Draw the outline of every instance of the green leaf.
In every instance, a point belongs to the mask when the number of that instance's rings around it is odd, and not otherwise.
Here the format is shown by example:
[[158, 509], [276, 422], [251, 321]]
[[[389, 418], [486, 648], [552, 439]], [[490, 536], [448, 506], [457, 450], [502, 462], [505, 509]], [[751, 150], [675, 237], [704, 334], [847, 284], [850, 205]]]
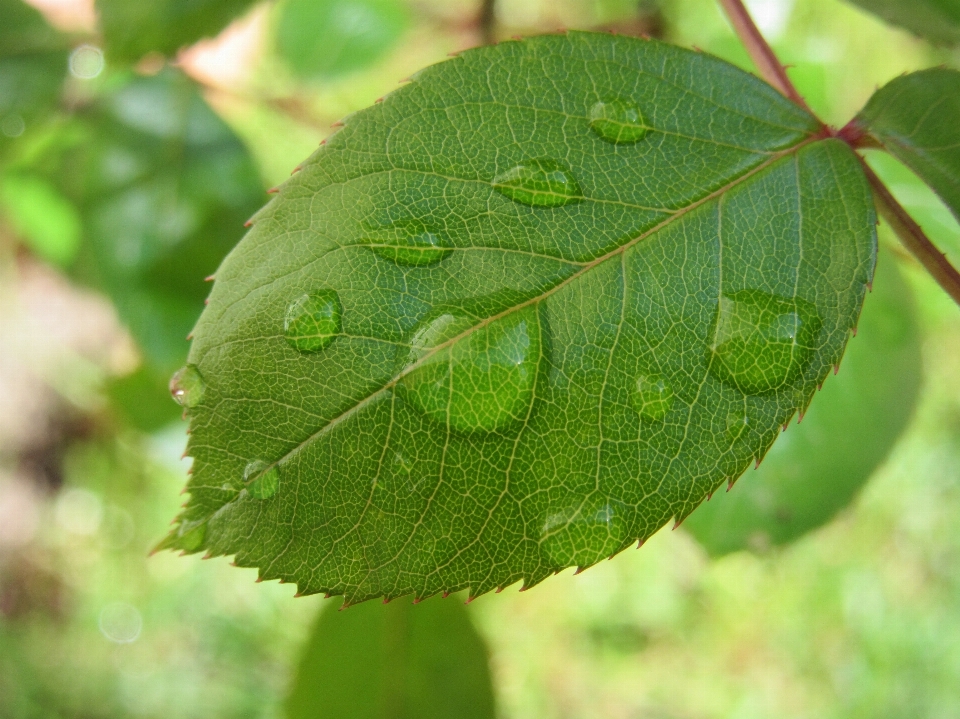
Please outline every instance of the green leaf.
[[67, 69], [67, 42], [63, 36], [47, 24], [39, 12], [19, 0], [0, 0], [0, 147], [12, 138], [20, 137], [53, 106], [59, 96]]
[[[341, 592], [352, 602], [376, 596], [427, 595], [468, 587], [474, 595], [524, 579], [527, 587], [570, 565], [590, 565], [688, 515], [707, 495], [765, 452], [783, 423], [805, 406], [843, 350], [872, 273], [876, 242], [872, 200], [858, 161], [845, 143], [822, 137], [816, 121], [761, 81], [713, 57], [646, 40], [572, 32], [477, 49], [425, 70], [383, 102], [352, 117], [255, 218], [253, 229], [223, 263], [189, 356], [191, 385], [203, 382], [203, 397], [191, 410], [192, 496], [177, 528], [161, 545], [236, 555], [236, 562], [298, 583], [302, 592]], [[319, 351], [300, 352], [284, 332], [287, 309], [332, 290], [339, 302], [336, 336]], [[617, 121], [647, 127], [617, 142], [591, 125], [597, 103], [639, 107]], [[442, 239], [450, 252], [421, 263], [383, 252], [384, 246], [423, 247], [420, 227]], [[280, 488], [269, 500], [254, 500], [245, 484], [276, 469]], [[756, 424], [733, 440], [725, 433], [730, 413], [750, 413]]]
[[76, 271], [82, 278], [108, 292], [154, 369], [167, 376], [182, 362], [188, 348], [185, 339], [199, 315], [211, 285], [204, 282], [243, 233], [242, 225], [262, 203], [263, 192], [256, 168], [243, 144], [206, 104], [191, 81], [178, 72], [168, 70], [154, 77], [137, 77], [103, 99], [81, 118], [87, 133], [63, 161], [58, 180], [82, 211], [84, 239]]
[[855, 124], [875, 137], [885, 149], [909, 167], [941, 197], [956, 217], [960, 220], [960, 127], [957, 122], [960, 112], [960, 72], [944, 68], [934, 68], [899, 77], [876, 92], [855, 119]]
[[97, 0], [96, 4], [109, 61], [134, 61], [151, 51], [171, 56], [181, 47], [192, 44], [203, 38], [214, 36], [254, 4], [256, 0], [125, 0]]
[[756, 471], [749, 470], [729, 492], [720, 491], [687, 519], [684, 525], [714, 556], [746, 548], [759, 548], [786, 543], [827, 522], [849, 502], [887, 456], [914, 413], [921, 377], [920, 343], [909, 288], [898, 270], [894, 256], [884, 255], [878, 267], [872, 294], [866, 299], [855, 339], [850, 342], [837, 377], [829, 377], [803, 420], [785, 432]]
[[909, 30], [918, 35], [936, 43], [954, 45], [960, 42], [960, 2], [956, 0], [849, 0], [855, 4], [877, 15], [888, 22]]
[[288, 0], [281, 6], [276, 28], [276, 49], [298, 76], [306, 78], [325, 77], [363, 68], [381, 57], [398, 39], [408, 23], [406, 9], [396, 0]]
[[79, 247], [81, 231], [81, 221], [75, 206], [58, 191], [53, 184], [41, 178], [22, 174], [12, 174], [0, 178], [0, 213], [5, 217], [19, 237], [41, 258], [57, 265], [66, 266], [73, 260]]
[[461, 602], [436, 600], [417, 605], [399, 601], [388, 606], [369, 604], [337, 612], [331, 606], [322, 611], [305, 648], [286, 706], [287, 719], [314, 719], [318, 717], [343, 717], [351, 719], [384, 719], [395, 717], [426, 719], [493, 719], [495, 712], [486, 648], [473, 626]]

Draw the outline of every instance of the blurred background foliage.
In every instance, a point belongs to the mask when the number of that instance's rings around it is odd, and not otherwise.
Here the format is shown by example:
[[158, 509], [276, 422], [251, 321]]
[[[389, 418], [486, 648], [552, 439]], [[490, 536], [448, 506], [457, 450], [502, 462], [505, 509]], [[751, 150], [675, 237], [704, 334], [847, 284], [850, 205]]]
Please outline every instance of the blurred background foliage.
[[[334, 611], [339, 600], [295, 599], [289, 587], [254, 583], [255, 573], [218, 560], [148, 554], [176, 509], [188, 462], [180, 459], [186, 435], [165, 383], [187, 354], [186, 336], [203, 306], [207, 277], [243, 233], [243, 224], [344, 115], [368, 105], [414, 71], [474, 44], [565, 27], [654, 36], [712, 53], [749, 69], [749, 60], [712, 0], [275, 0], [0, 0], [0, 718], [381, 716], [375, 697], [403, 696], [404, 716], [440, 716], [459, 701], [479, 716], [686, 719], [954, 717], [960, 715], [960, 351], [960, 312], [882, 230], [878, 284], [837, 378], [831, 377], [802, 425], [790, 428], [761, 467], [694, 514], [685, 525], [574, 578], [568, 572], [530, 592], [484, 596], [462, 611], [456, 598]], [[830, 124], [845, 125], [879, 85], [907, 70], [960, 63], [958, 50], [932, 45], [842, 0], [750, 0], [748, 4], [811, 106]], [[909, 170], [887, 156], [871, 152], [870, 162], [948, 256], [960, 256], [960, 229], [954, 216]], [[408, 668], [403, 680], [383, 681], [397, 665]], [[901, 21], [923, 32], [923, 12]], [[886, 0], [856, 0], [882, 14]]]

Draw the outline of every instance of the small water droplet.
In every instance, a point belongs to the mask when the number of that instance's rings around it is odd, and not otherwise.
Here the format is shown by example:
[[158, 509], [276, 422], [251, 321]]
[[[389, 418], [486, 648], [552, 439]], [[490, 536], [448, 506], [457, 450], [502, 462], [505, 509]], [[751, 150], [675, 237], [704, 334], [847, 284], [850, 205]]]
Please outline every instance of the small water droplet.
[[732, 384], [747, 394], [759, 394], [780, 388], [797, 377], [810, 362], [822, 322], [813, 304], [798, 298], [790, 299], [755, 290], [743, 290], [732, 294], [721, 296], [712, 330], [709, 351], [711, 355], [710, 371], [721, 380]]
[[303, 295], [291, 302], [286, 311], [284, 321], [285, 338], [290, 345], [301, 352], [316, 352], [328, 346], [341, 331], [342, 319], [342, 308], [337, 291], [327, 289]]
[[625, 528], [622, 516], [617, 511], [613, 502], [588, 501], [582, 504], [572, 504], [560, 510], [548, 514], [541, 531], [541, 546], [549, 559], [556, 567], [580, 566], [585, 568], [611, 555], [618, 550], [625, 536]]
[[662, 421], [673, 404], [674, 395], [672, 387], [661, 375], [655, 374], [639, 376], [631, 393], [631, 401], [634, 408], [642, 417], [652, 421]]
[[275, 464], [271, 465], [262, 460], [254, 460], [247, 464], [244, 470], [244, 483], [249, 494], [256, 499], [267, 499], [275, 495], [278, 489], [280, 477], [278, 468]]
[[206, 538], [207, 524], [205, 521], [199, 524], [185, 523], [180, 525], [178, 532], [179, 536], [178, 547], [187, 552], [194, 552], [199, 551], [203, 546]]
[[372, 250], [378, 255], [401, 265], [414, 266], [427, 266], [439, 262], [452, 252], [452, 248], [442, 234], [429, 230], [421, 223], [414, 221], [404, 221], [385, 227], [365, 231], [363, 241], [370, 244]]
[[637, 142], [645, 137], [649, 129], [645, 122], [642, 112], [638, 105], [630, 100], [620, 99], [614, 99], [607, 101], [599, 101], [592, 106], [589, 113], [590, 127], [599, 137], [606, 141], [616, 144]]
[[189, 364], [176, 372], [170, 380], [169, 387], [171, 395], [176, 402], [187, 409], [195, 408], [202, 401], [206, 387], [205, 383], [196, 365]]
[[494, 189], [514, 201], [537, 207], [556, 207], [579, 201], [583, 198], [582, 191], [579, 184], [569, 169], [562, 164], [549, 158], [538, 158], [525, 161], [495, 176], [492, 181]]
[[[418, 365], [401, 379], [398, 387], [403, 397], [429, 417], [460, 432], [495, 431], [525, 417], [533, 400], [542, 350], [541, 327], [537, 306], [529, 306], [477, 327], [478, 319], [446, 312], [427, 320], [414, 332], [405, 365]], [[472, 331], [451, 345], [434, 349], [475, 327]]]
[[731, 412], [726, 416], [725, 427], [725, 433], [730, 441], [736, 441], [745, 436], [751, 424], [749, 416], [744, 413]]

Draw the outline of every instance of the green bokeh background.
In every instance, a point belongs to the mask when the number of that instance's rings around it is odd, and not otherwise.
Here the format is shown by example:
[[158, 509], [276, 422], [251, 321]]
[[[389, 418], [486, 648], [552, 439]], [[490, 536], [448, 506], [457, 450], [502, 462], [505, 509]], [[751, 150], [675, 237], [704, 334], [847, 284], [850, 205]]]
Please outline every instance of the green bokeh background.
[[[505, 718], [586, 719], [946, 718], [960, 715], [960, 363], [960, 311], [880, 229], [913, 292], [921, 325], [925, 381], [916, 415], [890, 456], [853, 502], [829, 524], [780, 549], [732, 553], [713, 561], [684, 529], [665, 529], [645, 544], [574, 577], [570, 570], [530, 591], [483, 596], [467, 609], [489, 648], [498, 715]], [[130, 717], [278, 717], [316, 613], [336, 608], [339, 599], [294, 598], [291, 586], [254, 582], [256, 572], [229, 567], [229, 560], [147, 553], [176, 513], [189, 462], [179, 458], [186, 441], [184, 425], [152, 404], [164, 380], [139, 350], [129, 362], [95, 361], [70, 352], [54, 364], [33, 361], [58, 343], [56, 327], [20, 322], [23, 294], [40, 267], [70, 264], [62, 247], [45, 253], [7, 211], [0, 210], [0, 368], [10, 356], [30, 365], [57, 409], [39, 418], [5, 395], [0, 436], [0, 717], [12, 719]], [[292, 68], [272, 39], [284, 5], [258, 5], [233, 29], [259, 54], [228, 82], [211, 81], [196, 58], [183, 60], [188, 72], [204, 80], [204, 98], [247, 146], [268, 186], [283, 181], [344, 115], [368, 105], [418, 69], [478, 42], [476, 2], [394, 1], [387, 32], [355, 55], [319, 58], [315, 75]], [[755, 0], [749, 4], [811, 106], [828, 122], [842, 126], [861, 108], [876, 87], [906, 71], [942, 64], [960, 68], [960, 52], [931, 46], [839, 0]], [[748, 67], [749, 61], [712, 0], [664, 0], [659, 16], [632, 0], [500, 0], [497, 36], [553, 31], [560, 27], [658, 33]], [[70, 119], [121, 80], [123, 73], [155, 74], [157, 57], [149, 56], [130, 70], [107, 52], [104, 72], [90, 81], [68, 75], [59, 111], [16, 138], [0, 138], [0, 166], [5, 177], [53, 176], [59, 144], [75, 148]], [[960, 257], [960, 227], [938, 199], [907, 170], [887, 157], [872, 152], [869, 161], [945, 252]], [[14, 439], [40, 422], [64, 427], [35, 462]], [[75, 26], [66, 33], [72, 47], [101, 42], [95, 32]], [[71, 268], [42, 270], [61, 278], [58, 292], [83, 279]]]

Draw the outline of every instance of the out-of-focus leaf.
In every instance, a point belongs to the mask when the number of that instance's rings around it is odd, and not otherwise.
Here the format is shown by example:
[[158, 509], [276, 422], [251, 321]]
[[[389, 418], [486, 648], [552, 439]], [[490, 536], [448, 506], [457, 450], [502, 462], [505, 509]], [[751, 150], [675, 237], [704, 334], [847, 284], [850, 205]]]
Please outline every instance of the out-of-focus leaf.
[[918, 35], [936, 43], [945, 44], [957, 44], [960, 40], [960, 0], [849, 0], [855, 4], [877, 15], [888, 22], [909, 30]]
[[40, 13], [20, 0], [0, 0], [0, 145], [11, 138], [19, 137], [57, 100], [67, 70], [67, 41], [61, 34], [48, 25]]
[[279, 53], [299, 76], [309, 78], [328, 76], [362, 68], [376, 60], [393, 45], [407, 25], [406, 8], [396, 0], [287, 0], [281, 7], [276, 29], [276, 46]]
[[81, 222], [76, 207], [51, 183], [41, 178], [27, 175], [12, 174], [0, 178], [0, 216], [10, 224], [18, 237], [41, 258], [61, 266], [66, 266], [73, 260], [79, 247], [81, 231]]
[[847, 505], [886, 457], [911, 418], [917, 398], [921, 374], [920, 344], [909, 288], [900, 273], [894, 257], [884, 254], [878, 266], [872, 294], [866, 298], [856, 337], [850, 341], [838, 375], [829, 377], [803, 420], [783, 433], [757, 470], [749, 469], [729, 492], [720, 491], [708, 502], [701, 505], [683, 525], [714, 555], [789, 542], [830, 520], [838, 511]]
[[191, 81], [177, 71], [169, 70], [157, 76], [136, 78], [104, 99], [83, 118], [88, 136], [69, 154], [60, 173], [61, 182], [81, 208], [84, 225], [84, 241], [77, 273], [108, 291], [151, 365], [161, 374], [168, 374], [181, 363], [187, 348], [185, 338], [199, 315], [210, 287], [204, 281], [243, 233], [243, 224], [262, 203], [263, 191], [256, 169], [245, 147], [204, 101]]
[[170, 56], [180, 48], [206, 37], [215, 36], [228, 24], [253, 5], [258, 0], [97, 0], [96, 4], [103, 32], [109, 60], [135, 60], [150, 52], [158, 52]]
[[[845, 347], [873, 271], [876, 238], [873, 202], [857, 158], [845, 143], [823, 137], [817, 121], [760, 80], [715, 58], [654, 41], [592, 33], [568, 33], [479, 48], [424, 70], [381, 102], [354, 115], [282, 188], [219, 270], [209, 305], [199, 322], [181, 387], [191, 415], [191, 500], [164, 546], [236, 555], [236, 564], [299, 583], [301, 591], [343, 593], [351, 603], [376, 596], [426, 595], [469, 587], [475, 595], [521, 580], [530, 586], [569, 565], [591, 566], [691, 512], [707, 495], [765, 453], [783, 423], [805, 407]], [[265, 478], [275, 488], [270, 498], [248, 489]], [[745, 432], [728, 431], [747, 415], [755, 420]]]
[[495, 712], [486, 648], [473, 626], [462, 603], [455, 600], [433, 600], [416, 606], [408, 602], [396, 602], [386, 606], [369, 603], [340, 612], [328, 607], [322, 611], [305, 649], [295, 681], [286, 703], [286, 719], [320, 719], [325, 716], [357, 719], [493, 719]]
[[960, 99], [960, 71], [944, 68], [934, 68], [898, 77], [877, 91], [854, 121], [882, 143], [883, 147], [909, 167], [935, 191], [950, 208], [956, 217], [960, 219]]

